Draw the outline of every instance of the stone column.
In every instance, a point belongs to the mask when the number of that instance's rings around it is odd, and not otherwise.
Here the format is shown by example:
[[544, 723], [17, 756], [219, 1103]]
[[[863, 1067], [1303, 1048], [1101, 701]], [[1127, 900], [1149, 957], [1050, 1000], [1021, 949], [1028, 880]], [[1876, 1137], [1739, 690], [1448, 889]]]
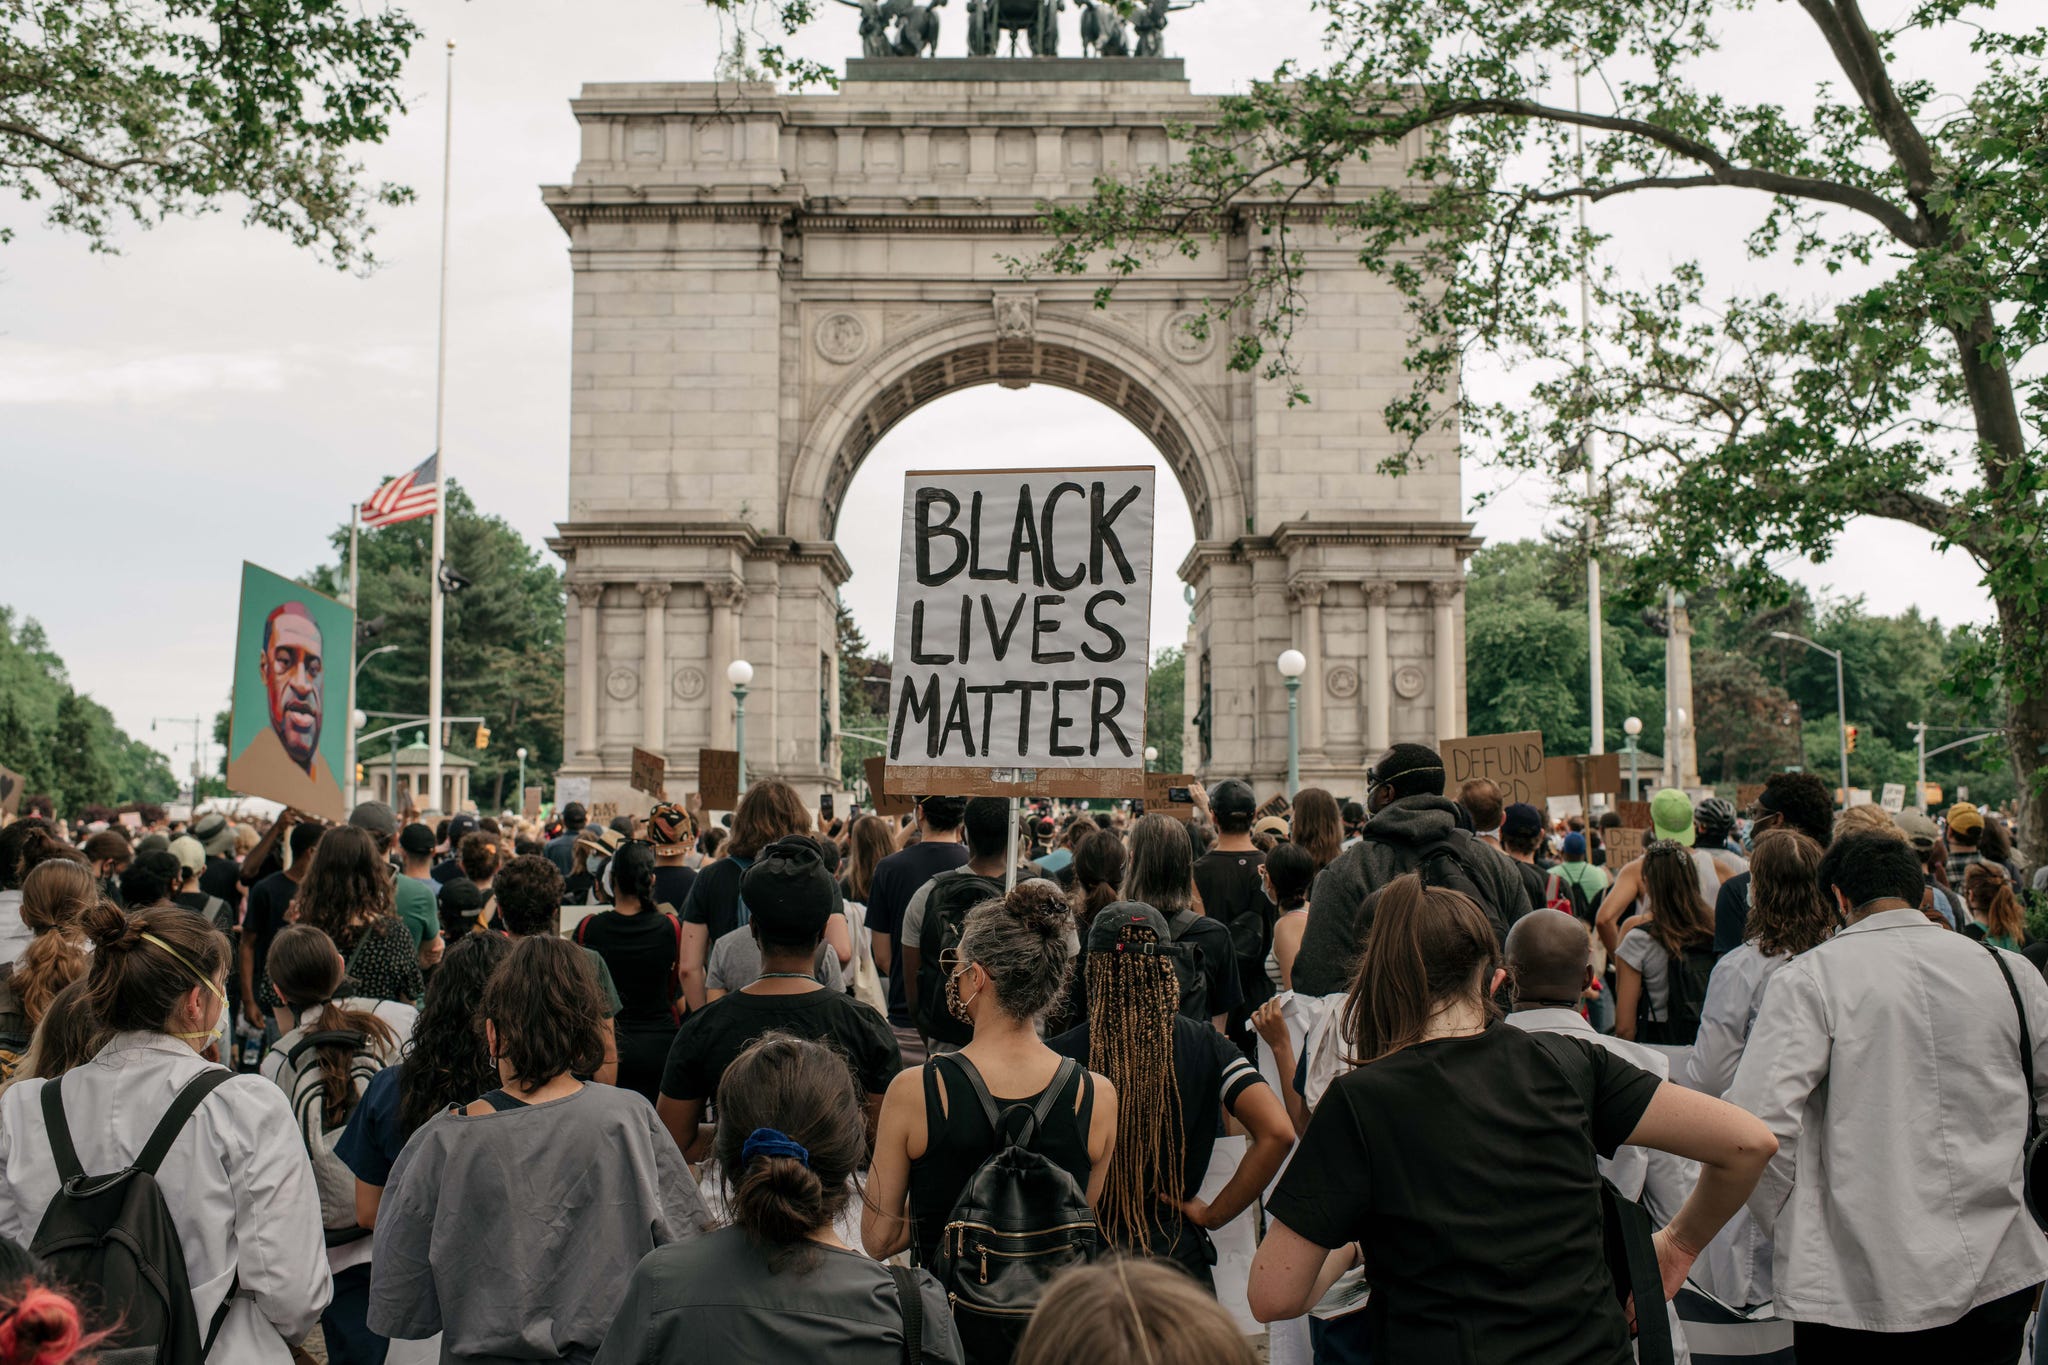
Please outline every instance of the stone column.
[[746, 595], [743, 585], [733, 579], [708, 582], [706, 589], [711, 608], [710, 638], [711, 670], [708, 686], [712, 711], [711, 748], [733, 749], [735, 738], [733, 705], [729, 696], [730, 688], [725, 672], [737, 654], [737, 611], [744, 607]]
[[669, 692], [665, 637], [666, 605], [672, 585], [665, 582], [641, 582], [637, 587], [643, 603], [644, 625], [644, 648], [642, 672], [643, 722], [642, 746], [653, 753], [665, 755], [665, 716]]
[[1323, 657], [1320, 606], [1326, 585], [1321, 579], [1301, 578], [1290, 582], [1289, 591], [1299, 610], [1299, 626], [1297, 637], [1306, 660], [1301, 711], [1301, 750], [1306, 753], [1322, 753], [1325, 737], [1323, 722]]
[[569, 584], [579, 606], [578, 675], [578, 713], [577, 750], [594, 760], [598, 752], [598, 692], [601, 685], [598, 668], [599, 609], [605, 585], [598, 582], [580, 581]]
[[1435, 581], [1428, 586], [1434, 613], [1436, 739], [1456, 737], [1460, 734], [1457, 703], [1458, 651], [1454, 605], [1463, 588], [1460, 581]]
[[1391, 745], [1391, 667], [1388, 648], [1388, 607], [1392, 594], [1392, 585], [1384, 582], [1369, 582], [1363, 585], [1367, 608], [1366, 700], [1365, 731], [1368, 763], [1374, 760]]

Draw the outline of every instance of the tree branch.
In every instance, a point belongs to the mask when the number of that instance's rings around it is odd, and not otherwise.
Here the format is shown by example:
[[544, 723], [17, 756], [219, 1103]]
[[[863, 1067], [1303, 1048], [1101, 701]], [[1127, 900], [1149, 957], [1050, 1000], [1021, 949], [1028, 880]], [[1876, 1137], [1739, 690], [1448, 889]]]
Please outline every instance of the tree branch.
[[[1423, 112], [1413, 123], [1418, 128], [1473, 114], [1495, 114], [1617, 132], [1645, 139], [1710, 169], [1710, 180], [1691, 179], [1677, 183], [1711, 183], [1836, 204], [1872, 216], [1904, 244], [1918, 248], [1931, 243], [1926, 224], [1874, 192], [1838, 182], [1736, 165], [1712, 145], [1644, 120], [1572, 110], [1526, 100], [1482, 99], [1453, 101]], [[1640, 182], [1629, 182], [1630, 189], [1652, 187]]]
[[1935, 179], [1932, 153], [1921, 132], [1904, 107], [1891, 83], [1877, 40], [1864, 19], [1856, 0], [1799, 0], [1823, 34], [1905, 177], [1907, 193], [1918, 211], [1921, 223], [1932, 241], [1946, 234], [1946, 227], [1929, 210], [1926, 199]]
[[109, 174], [118, 174], [136, 165], [162, 166], [170, 163], [159, 158], [140, 156], [131, 157], [116, 161], [108, 161], [46, 135], [31, 126], [8, 120], [0, 120], [0, 135], [14, 136], [46, 147], [63, 157]]

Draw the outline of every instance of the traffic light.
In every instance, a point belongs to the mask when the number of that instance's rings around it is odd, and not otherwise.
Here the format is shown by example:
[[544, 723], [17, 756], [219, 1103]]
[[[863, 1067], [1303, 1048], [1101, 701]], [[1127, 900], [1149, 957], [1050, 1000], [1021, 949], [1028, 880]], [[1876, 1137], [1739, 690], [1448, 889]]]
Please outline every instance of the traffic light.
[[1853, 724], [1846, 727], [1846, 752], [1851, 753], [1856, 752], [1859, 731], [1859, 727]]
[[355, 780], [357, 785], [360, 786], [366, 782], [365, 765], [361, 763], [357, 763], [355, 773]]
[[[486, 725], [479, 724], [476, 731], [474, 747], [480, 751], [488, 748], [490, 737], [490, 731]], [[1852, 733], [1852, 749], [1853, 747], [1853, 731]]]

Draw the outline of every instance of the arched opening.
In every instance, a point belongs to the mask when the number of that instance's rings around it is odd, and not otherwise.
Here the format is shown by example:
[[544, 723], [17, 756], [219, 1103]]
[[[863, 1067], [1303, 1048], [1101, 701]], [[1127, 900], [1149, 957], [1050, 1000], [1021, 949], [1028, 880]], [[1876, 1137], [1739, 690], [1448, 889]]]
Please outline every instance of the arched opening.
[[[1177, 571], [1196, 541], [1194, 510], [1177, 474], [1150, 437], [1131, 420], [1081, 392], [1042, 384], [1024, 390], [982, 385], [942, 394], [901, 417], [870, 447], [839, 493], [836, 542], [852, 574], [839, 593], [873, 658], [893, 649], [903, 478], [909, 470], [1147, 465], [1158, 470], [1149, 651], [1155, 666], [1167, 650], [1169, 675], [1189, 636], [1190, 609]], [[842, 657], [842, 733], [853, 737], [878, 728], [887, 700], [880, 676], [863, 688], [860, 661]], [[1185, 688], [1164, 687], [1163, 709], [1148, 714], [1148, 740], [1162, 750], [1162, 763], [1179, 761], [1185, 716]], [[842, 752], [853, 761], [878, 750], [849, 737]]]

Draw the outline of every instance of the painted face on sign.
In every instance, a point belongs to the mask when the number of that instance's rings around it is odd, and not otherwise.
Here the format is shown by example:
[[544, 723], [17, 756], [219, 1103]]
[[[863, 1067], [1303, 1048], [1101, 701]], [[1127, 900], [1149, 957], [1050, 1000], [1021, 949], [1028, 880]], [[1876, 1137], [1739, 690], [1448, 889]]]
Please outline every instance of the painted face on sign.
[[287, 610], [273, 616], [266, 631], [262, 668], [267, 691], [270, 723], [292, 760], [310, 773], [314, 763], [321, 728], [324, 687], [324, 672], [321, 634], [310, 618]]

